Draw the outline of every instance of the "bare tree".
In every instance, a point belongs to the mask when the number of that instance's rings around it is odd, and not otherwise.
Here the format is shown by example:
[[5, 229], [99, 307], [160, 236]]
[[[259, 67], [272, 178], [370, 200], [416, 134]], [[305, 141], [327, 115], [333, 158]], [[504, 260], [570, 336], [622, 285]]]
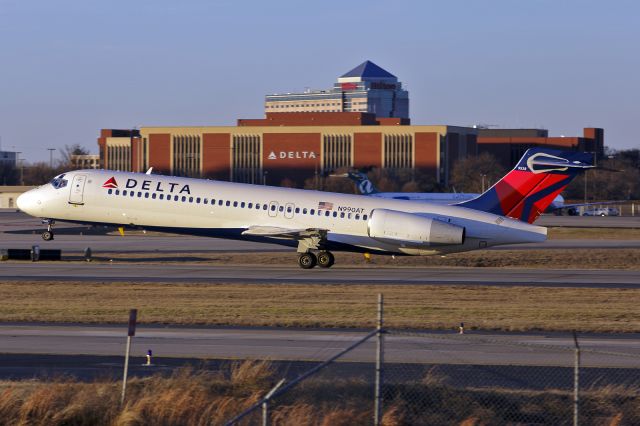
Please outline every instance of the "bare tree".
[[450, 185], [459, 192], [478, 193], [482, 192], [484, 186], [485, 190], [503, 177], [506, 172], [504, 168], [493, 155], [484, 152], [479, 155], [465, 158], [456, 162], [453, 167], [450, 179]]
[[61, 158], [59, 162], [59, 167], [69, 168], [72, 164], [72, 155], [87, 155], [91, 152], [86, 148], [77, 143], [70, 145], [65, 145], [65, 147], [60, 150], [60, 154]]

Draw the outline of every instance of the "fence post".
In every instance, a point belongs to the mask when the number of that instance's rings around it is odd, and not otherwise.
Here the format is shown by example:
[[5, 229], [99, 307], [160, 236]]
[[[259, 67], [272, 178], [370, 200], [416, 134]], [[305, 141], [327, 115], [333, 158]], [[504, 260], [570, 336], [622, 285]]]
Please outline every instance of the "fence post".
[[270, 422], [269, 421], [268, 403], [274, 392], [284, 383], [286, 379], [282, 379], [265, 395], [265, 399], [262, 405], [262, 426], [268, 426]]
[[574, 329], [573, 336], [575, 349], [574, 364], [574, 387], [573, 410], [573, 425], [578, 426], [579, 422], [579, 380], [580, 358], [580, 349], [576, 333]]
[[382, 367], [384, 360], [383, 322], [383, 295], [378, 293], [377, 324], [377, 334], [376, 332], [377, 339], [376, 358], [375, 381], [374, 421], [374, 426], [379, 426], [381, 422], [382, 412], [382, 394], [381, 390], [383, 381], [383, 374]]
[[130, 311], [128, 327], [128, 331], [125, 354], [125, 358], [122, 389], [121, 395], [120, 404], [123, 405], [125, 400], [127, 380], [129, 361], [131, 342], [131, 338], [135, 336], [135, 332], [137, 317], [137, 309], [131, 309]]

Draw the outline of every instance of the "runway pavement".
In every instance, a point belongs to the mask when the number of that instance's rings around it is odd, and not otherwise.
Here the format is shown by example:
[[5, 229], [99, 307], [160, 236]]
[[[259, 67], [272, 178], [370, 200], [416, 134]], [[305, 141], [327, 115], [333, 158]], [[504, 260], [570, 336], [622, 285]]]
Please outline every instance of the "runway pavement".
[[[157, 357], [212, 359], [264, 359], [298, 361], [319, 361], [326, 360], [366, 335], [367, 331], [277, 329], [257, 328], [248, 329], [144, 327], [138, 327], [132, 346], [132, 356], [142, 358], [150, 348]], [[385, 361], [392, 363], [500, 365], [573, 366], [573, 340], [571, 335], [565, 334], [480, 333], [459, 335], [454, 332], [430, 333], [391, 332], [385, 336]], [[124, 354], [127, 327], [110, 326], [0, 325], [0, 353], [13, 354], [118, 356]], [[635, 335], [590, 335], [580, 337], [583, 365], [593, 367], [640, 368], [640, 336]], [[375, 362], [375, 339], [371, 339], [344, 357], [342, 361]]]
[[182, 283], [187, 282], [217, 283], [276, 284], [294, 283], [324, 285], [329, 284], [397, 284], [430, 285], [444, 284], [455, 285], [482, 285], [499, 286], [512, 285], [554, 287], [613, 288], [640, 288], [640, 270], [571, 270], [500, 268], [453, 268], [397, 267], [384, 268], [376, 267], [336, 267], [329, 269], [316, 268], [312, 270], [304, 270], [295, 266], [293, 256], [291, 267], [273, 266], [246, 267], [191, 264], [163, 264], [60, 262], [3, 262], [0, 269], [0, 280], [16, 280], [20, 281], [37, 280], [102, 282], [121, 281]]

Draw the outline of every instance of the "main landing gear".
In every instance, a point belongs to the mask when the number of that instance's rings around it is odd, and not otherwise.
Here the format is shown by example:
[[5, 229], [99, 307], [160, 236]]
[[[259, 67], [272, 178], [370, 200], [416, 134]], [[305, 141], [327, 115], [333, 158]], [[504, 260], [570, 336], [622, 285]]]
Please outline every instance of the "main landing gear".
[[321, 251], [317, 253], [317, 255], [309, 251], [309, 252], [299, 254], [298, 261], [299, 266], [304, 269], [311, 269], [317, 265], [324, 268], [330, 268], [335, 263], [335, 259], [332, 253], [328, 251]]
[[42, 239], [46, 241], [50, 241], [54, 239], [54, 237], [53, 226], [55, 222], [51, 220], [43, 220], [43, 223], [47, 224], [47, 230], [42, 233], [41, 235]]

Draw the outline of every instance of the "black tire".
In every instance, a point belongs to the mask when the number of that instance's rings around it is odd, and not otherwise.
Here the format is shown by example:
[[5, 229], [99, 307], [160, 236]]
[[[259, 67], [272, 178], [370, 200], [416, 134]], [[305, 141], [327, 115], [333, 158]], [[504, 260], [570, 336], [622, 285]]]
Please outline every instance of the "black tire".
[[298, 258], [298, 262], [299, 266], [303, 269], [311, 269], [316, 266], [317, 262], [317, 260], [316, 256], [312, 253], [301, 253]]
[[330, 252], [326, 251], [322, 251], [317, 254], [317, 260], [318, 266], [325, 268], [330, 268], [335, 263], [335, 259], [333, 254]]
[[53, 232], [49, 231], [44, 231], [41, 236], [42, 236], [42, 239], [46, 241], [50, 241], [54, 239], [54, 237]]

